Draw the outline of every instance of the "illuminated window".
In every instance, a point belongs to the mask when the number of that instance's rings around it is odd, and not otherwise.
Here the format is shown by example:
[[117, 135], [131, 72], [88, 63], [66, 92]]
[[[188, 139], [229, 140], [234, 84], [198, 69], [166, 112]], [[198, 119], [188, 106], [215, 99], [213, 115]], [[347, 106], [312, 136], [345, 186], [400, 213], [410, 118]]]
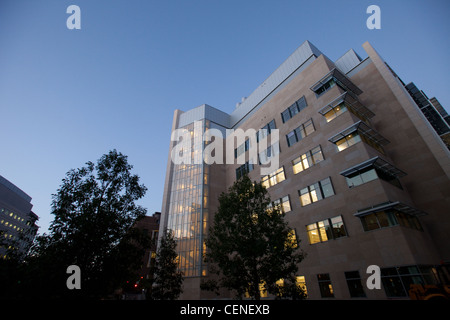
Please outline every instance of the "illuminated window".
[[330, 277], [328, 273], [324, 274], [318, 274], [317, 277], [322, 298], [330, 298], [334, 297], [334, 293]]
[[336, 145], [338, 151], [342, 151], [359, 142], [362, 141], [378, 151], [383, 154], [384, 154], [383, 146], [389, 143], [389, 141], [369, 126], [363, 121], [359, 121], [337, 134], [330, 138], [329, 141]]
[[303, 291], [305, 294], [306, 297], [307, 295], [307, 288], [305, 278], [304, 276], [297, 276], [296, 279], [296, 285], [300, 287]]
[[307, 225], [306, 227], [310, 244], [320, 243], [321, 242], [325, 242], [329, 240], [347, 236], [347, 233], [341, 216], [337, 216], [332, 218], [321, 221], [316, 222], [312, 224]]
[[324, 118], [325, 116], [327, 122], [329, 122], [331, 121], [343, 113], [347, 111], [347, 109], [344, 103], [342, 103], [332, 108], [327, 112], [324, 114]]
[[272, 173], [262, 178], [262, 185], [268, 188], [277, 184], [285, 180], [286, 178], [285, 179], [284, 167], [281, 167]]
[[359, 100], [356, 95], [348, 92], [345, 92], [339, 96], [326, 105], [318, 111], [321, 115], [325, 117], [327, 122], [329, 122], [333, 120], [340, 115], [347, 111], [349, 111], [363, 121], [369, 124], [369, 119], [373, 117], [375, 114], [363, 105]]
[[345, 136], [339, 140], [337, 140], [335, 144], [336, 144], [338, 151], [342, 151], [355, 144], [361, 141], [360, 135], [356, 132], [354, 132]]
[[[307, 296], [307, 290], [305, 278], [304, 276], [296, 276], [295, 283], [296, 286], [302, 290], [305, 296], [306, 298]], [[277, 286], [282, 288], [284, 285], [284, 279], [279, 279], [276, 283]]]
[[294, 174], [295, 174], [299, 173], [320, 162], [324, 160], [322, 150], [320, 146], [319, 146], [294, 159], [292, 162]]
[[297, 248], [298, 246], [298, 242], [297, 235], [295, 229], [291, 229], [289, 232], [287, 239], [287, 243], [284, 245], [289, 246], [291, 246], [293, 248]]
[[[288, 195], [284, 197], [276, 200], [274, 201], [273, 202], [274, 207], [281, 211], [281, 212], [286, 213], [291, 211], [291, 206], [289, 198], [289, 195]], [[272, 208], [272, 203], [268, 205], [268, 211], [270, 212]]]
[[417, 217], [396, 210], [391, 209], [368, 214], [360, 217], [363, 227], [364, 231], [369, 231], [392, 226], [401, 225], [410, 228], [422, 231], [423, 230], [419, 221]]
[[329, 197], [335, 194], [330, 178], [329, 177], [316, 183], [299, 190], [300, 201], [302, 206], [305, 206], [318, 201]]

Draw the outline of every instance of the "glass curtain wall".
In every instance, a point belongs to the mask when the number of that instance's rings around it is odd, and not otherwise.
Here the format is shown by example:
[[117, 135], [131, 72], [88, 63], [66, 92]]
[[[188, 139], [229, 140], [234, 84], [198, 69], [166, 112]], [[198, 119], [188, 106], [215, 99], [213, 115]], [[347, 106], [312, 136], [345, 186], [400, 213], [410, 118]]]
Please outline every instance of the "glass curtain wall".
[[206, 268], [202, 264], [202, 253], [205, 249], [204, 238], [206, 234], [208, 202], [209, 168], [203, 161], [195, 161], [203, 151], [204, 147], [202, 136], [204, 132], [209, 126], [209, 121], [202, 120], [188, 125], [183, 128], [189, 131], [191, 138], [191, 164], [174, 164], [173, 171], [168, 220], [167, 228], [172, 231], [177, 242], [178, 264], [179, 270], [182, 271], [185, 277], [206, 275]]

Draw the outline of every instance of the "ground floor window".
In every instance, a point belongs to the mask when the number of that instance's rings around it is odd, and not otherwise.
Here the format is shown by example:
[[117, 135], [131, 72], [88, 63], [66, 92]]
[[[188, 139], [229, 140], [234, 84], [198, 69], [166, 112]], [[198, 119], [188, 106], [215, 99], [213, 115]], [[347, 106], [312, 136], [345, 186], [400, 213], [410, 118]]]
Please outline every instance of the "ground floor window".
[[334, 293], [330, 277], [328, 273], [324, 273], [326, 274], [317, 274], [317, 277], [319, 285], [321, 296], [323, 298], [330, 298], [334, 297]]
[[353, 298], [359, 298], [366, 297], [359, 272], [360, 271], [348, 271], [350, 272], [345, 272], [346, 281], [349, 289], [350, 295]]

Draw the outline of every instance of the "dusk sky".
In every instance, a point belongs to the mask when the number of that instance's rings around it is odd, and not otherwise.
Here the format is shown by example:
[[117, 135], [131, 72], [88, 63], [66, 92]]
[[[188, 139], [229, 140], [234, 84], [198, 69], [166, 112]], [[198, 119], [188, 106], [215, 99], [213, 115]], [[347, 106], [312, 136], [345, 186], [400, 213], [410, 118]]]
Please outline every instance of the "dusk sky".
[[[450, 68], [450, 0], [332, 0], [312, 1], [290, 0], [168, 0], [164, 1], [134, 0], [0, 0], [0, 174], [32, 197], [33, 210], [39, 217], [40, 233], [46, 232], [53, 218], [51, 214], [51, 194], [55, 194], [68, 170], [81, 167], [88, 161], [95, 161], [114, 148], [126, 155], [148, 190], [140, 204], [148, 209], [148, 216], [161, 209], [161, 205], [174, 109], [187, 110], [206, 103], [228, 113], [232, 112], [241, 97], [249, 95], [299, 46], [307, 39], [334, 62], [352, 47], [363, 59], [367, 56], [361, 45], [367, 40], [406, 83], [413, 82], [430, 97], [436, 97], [446, 110], [450, 111], [450, 91], [448, 87]], [[381, 8], [381, 30], [370, 30], [366, 27], [367, 7], [373, 3]], [[81, 8], [81, 30], [69, 30], [66, 25], [68, 6], [74, 4]]]

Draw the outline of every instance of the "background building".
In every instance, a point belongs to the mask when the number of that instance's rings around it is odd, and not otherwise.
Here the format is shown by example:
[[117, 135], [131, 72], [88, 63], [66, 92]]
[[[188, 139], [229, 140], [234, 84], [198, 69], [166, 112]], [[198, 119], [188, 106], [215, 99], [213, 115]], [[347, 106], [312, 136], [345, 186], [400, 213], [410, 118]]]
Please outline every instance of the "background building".
[[153, 278], [152, 268], [154, 265], [156, 256], [161, 212], [156, 212], [151, 216], [145, 216], [141, 219], [137, 221], [133, 228], [143, 231], [145, 235], [149, 236], [151, 240], [151, 245], [145, 249], [144, 255], [142, 257], [142, 262], [139, 270], [137, 270], [137, 281], [127, 281], [127, 286], [123, 289], [124, 299], [144, 300], [148, 290], [151, 289], [149, 284]]
[[[407, 298], [410, 283], [433, 283], [444, 280], [450, 260], [450, 246], [447, 239], [450, 228], [450, 153], [437, 131], [435, 121], [417, 103], [411, 86], [406, 86], [378, 54], [368, 42], [363, 45], [368, 57], [363, 59], [351, 49], [334, 63], [307, 40], [250, 95], [242, 100], [230, 115], [207, 105], [203, 105], [185, 112], [175, 110], [172, 131], [182, 127], [190, 132], [192, 148], [190, 154], [193, 163], [206, 145], [201, 136], [206, 129], [215, 128], [226, 134], [226, 129], [256, 129], [279, 130], [280, 141], [258, 155], [259, 161], [251, 163], [247, 142], [235, 146], [234, 155], [245, 153], [247, 163], [221, 164], [174, 164], [170, 159], [177, 141], [171, 141], [165, 185], [160, 229], [173, 229], [178, 243], [179, 267], [185, 274], [183, 298], [196, 299], [216, 297], [199, 289], [201, 280], [208, 277], [208, 266], [201, 262], [209, 225], [218, 206], [218, 197], [244, 172], [248, 172], [251, 179], [264, 182], [273, 201], [277, 201], [286, 214], [286, 218], [308, 256], [299, 266], [299, 277], [305, 282], [309, 298], [359, 298], [382, 299], [394, 297]], [[369, 290], [366, 286], [368, 265], [380, 265], [383, 286], [381, 290]], [[279, 156], [279, 167], [269, 174], [261, 176], [261, 158]], [[224, 142], [228, 144], [233, 137], [228, 136]], [[229, 297], [229, 293], [222, 291], [222, 297]]]
[[13, 250], [20, 256], [27, 253], [33, 240], [37, 233], [39, 227], [35, 224], [39, 217], [32, 211], [31, 197], [24, 192], [5, 178], [0, 175], [0, 258], [7, 258], [8, 250]]

